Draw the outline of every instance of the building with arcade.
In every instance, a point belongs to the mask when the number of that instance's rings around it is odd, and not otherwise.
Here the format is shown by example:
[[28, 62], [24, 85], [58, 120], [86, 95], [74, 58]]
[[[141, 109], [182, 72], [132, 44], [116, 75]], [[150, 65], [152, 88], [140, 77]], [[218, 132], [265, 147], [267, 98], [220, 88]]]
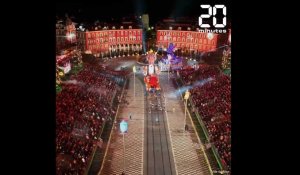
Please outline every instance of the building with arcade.
[[[187, 57], [197, 57], [194, 55], [199, 55], [203, 53], [213, 52], [226, 43], [228, 38], [229, 32], [218, 33], [214, 32], [215, 33], [210, 33], [206, 30], [200, 30], [198, 23], [198, 15], [193, 17], [187, 17], [167, 18], [159, 21], [155, 27], [156, 29], [156, 46], [159, 52], [164, 51], [169, 47], [170, 43], [173, 43], [175, 47], [175, 55]], [[230, 26], [230, 23], [227, 25]]]
[[132, 28], [134, 27], [128, 25], [126, 29], [123, 25], [118, 27], [112, 26], [111, 28], [107, 27], [103, 27], [101, 30], [87, 31], [78, 31], [77, 34], [78, 42], [78, 46], [81, 51], [91, 53], [97, 57], [101, 57], [106, 56], [110, 57], [121, 56], [125, 56], [136, 54], [142, 54], [142, 29], [136, 28]]
[[198, 31], [191, 31], [187, 30], [187, 31], [168, 29], [170, 30], [157, 30], [157, 46], [159, 49], [163, 49], [168, 48], [169, 44], [173, 43], [177, 49], [179, 49], [183, 52], [194, 52], [196, 53], [201, 52], [205, 52], [213, 50], [217, 48], [218, 34], [208, 33], [202, 33]]

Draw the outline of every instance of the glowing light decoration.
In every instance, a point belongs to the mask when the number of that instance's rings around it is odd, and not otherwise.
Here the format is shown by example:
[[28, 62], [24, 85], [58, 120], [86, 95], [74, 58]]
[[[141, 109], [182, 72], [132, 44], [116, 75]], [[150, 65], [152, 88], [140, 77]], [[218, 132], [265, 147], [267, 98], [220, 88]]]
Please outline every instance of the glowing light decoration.
[[156, 54], [157, 56], [157, 52], [153, 52], [153, 50], [152, 49], [147, 52], [146, 58], [149, 64], [150, 65], [144, 66], [144, 68], [143, 73], [145, 77], [144, 76], [144, 80], [146, 88], [147, 91], [156, 90], [160, 90], [159, 82], [158, 77], [158, 76], [160, 73], [159, 67], [154, 64], [156, 59], [157, 59]]
[[168, 66], [173, 70], [180, 69], [182, 66], [182, 59], [179, 57], [175, 56], [174, 52], [176, 49], [174, 44], [172, 43], [170, 43], [168, 48], [167, 51], [167, 59], [164, 60], [164, 63], [169, 65]]
[[67, 72], [68, 74], [71, 69], [71, 64], [69, 60], [64, 66], [64, 70], [63, 68], [65, 75]]
[[73, 33], [71, 33], [66, 36], [68, 37], [66, 38], [71, 39], [75, 37], [75, 34]]
[[213, 33], [207, 33], [207, 38], [210, 40], [212, 40], [214, 36]]
[[122, 120], [121, 124], [120, 122], [120, 130], [122, 134], [123, 132], [123, 134], [127, 132], [128, 130], [128, 124], [125, 120]]
[[154, 73], [154, 65], [150, 64], [152, 65], [149, 65], [149, 73], [150, 75]]
[[184, 98], [186, 101], [190, 96], [190, 92], [187, 90], [186, 90]]

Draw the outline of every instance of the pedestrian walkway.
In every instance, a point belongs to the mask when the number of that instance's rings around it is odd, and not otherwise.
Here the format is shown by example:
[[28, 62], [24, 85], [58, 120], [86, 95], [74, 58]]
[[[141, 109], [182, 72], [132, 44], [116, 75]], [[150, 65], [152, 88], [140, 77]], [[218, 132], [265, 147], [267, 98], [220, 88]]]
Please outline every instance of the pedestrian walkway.
[[[133, 74], [129, 81], [129, 87], [124, 97], [129, 103], [128, 105], [122, 104], [119, 108], [117, 116], [115, 125], [112, 130], [111, 138], [110, 143], [104, 163], [100, 175], [120, 175], [124, 170], [124, 164], [123, 160], [124, 156], [123, 151], [123, 137], [120, 131], [119, 124], [123, 118], [128, 119], [128, 132], [125, 136], [125, 175], [139, 175], [143, 174], [143, 166], [144, 126], [144, 96], [143, 85], [141, 81], [136, 78], [135, 84], [136, 95], [134, 99]], [[131, 119], [129, 118], [131, 113]]]
[[171, 141], [174, 157], [176, 170], [178, 175], [209, 175], [210, 171], [203, 152], [200, 148], [201, 143], [199, 141], [193, 127], [192, 122], [187, 112], [186, 122], [189, 131], [185, 132], [184, 129], [184, 119], [185, 115], [184, 103], [181, 98], [179, 94], [173, 86], [172, 79], [168, 80], [167, 72], [160, 75], [160, 83], [163, 90], [164, 96], [166, 97], [165, 101], [166, 111], [166, 115], [168, 119]]

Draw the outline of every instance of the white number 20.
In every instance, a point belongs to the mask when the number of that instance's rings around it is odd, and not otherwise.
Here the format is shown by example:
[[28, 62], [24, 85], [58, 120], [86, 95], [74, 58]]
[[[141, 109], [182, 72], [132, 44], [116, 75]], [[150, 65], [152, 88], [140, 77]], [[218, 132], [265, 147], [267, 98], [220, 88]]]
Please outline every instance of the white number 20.
[[[213, 25], [217, 28], [224, 28], [226, 25], [226, 6], [224, 5], [215, 5], [213, 8], [209, 5], [199, 5], [204, 9], [208, 9], [208, 14], [202, 14], [199, 18], [199, 26], [202, 28], [208, 28], [211, 26], [208, 24], [203, 24], [203, 20], [201, 19], [206, 18], [210, 18], [213, 13], [214, 18], [213, 16]], [[224, 16], [222, 22], [222, 24], [217, 24], [217, 21], [215, 16], [217, 12], [217, 9], [223, 9], [222, 11]]]

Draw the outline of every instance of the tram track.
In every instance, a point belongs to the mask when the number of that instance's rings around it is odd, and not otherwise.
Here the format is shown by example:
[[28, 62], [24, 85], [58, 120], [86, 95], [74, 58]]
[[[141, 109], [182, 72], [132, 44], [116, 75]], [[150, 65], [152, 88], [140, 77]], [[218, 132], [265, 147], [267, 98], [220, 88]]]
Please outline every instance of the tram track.
[[174, 161], [171, 149], [170, 138], [168, 131], [168, 126], [166, 122], [166, 118], [164, 110], [164, 106], [162, 98], [158, 91], [145, 97], [146, 121], [145, 119], [146, 125], [145, 126], [146, 140], [145, 138], [146, 143], [145, 145], [146, 147], [145, 152], [146, 162], [145, 160], [146, 167], [143, 171], [147, 171], [143, 174], [154, 175], [175, 175], [175, 168]]

